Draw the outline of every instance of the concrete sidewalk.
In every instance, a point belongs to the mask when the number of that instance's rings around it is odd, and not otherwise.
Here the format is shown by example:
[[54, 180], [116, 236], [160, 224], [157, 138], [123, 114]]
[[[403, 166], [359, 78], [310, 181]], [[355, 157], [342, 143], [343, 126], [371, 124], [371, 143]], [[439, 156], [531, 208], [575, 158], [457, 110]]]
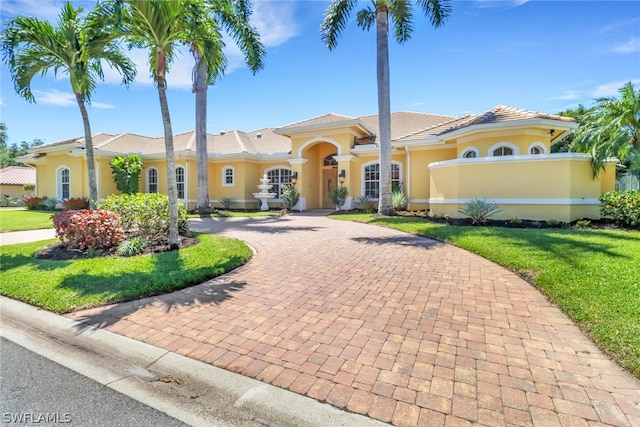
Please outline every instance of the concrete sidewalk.
[[593, 425], [640, 426], [640, 382], [611, 361], [561, 312], [533, 287], [506, 269], [454, 246], [376, 226], [338, 221], [317, 215], [295, 214], [277, 218], [239, 218], [192, 220], [192, 229], [244, 239], [257, 253], [247, 265], [214, 280], [172, 294], [69, 314], [69, 318], [88, 326], [108, 330], [228, 371], [235, 372], [342, 409], [396, 425], [499, 425], [574, 426]]
[[55, 229], [42, 229], [40, 230], [34, 230], [0, 233], [0, 246], [14, 244], [30, 242], [55, 238]]

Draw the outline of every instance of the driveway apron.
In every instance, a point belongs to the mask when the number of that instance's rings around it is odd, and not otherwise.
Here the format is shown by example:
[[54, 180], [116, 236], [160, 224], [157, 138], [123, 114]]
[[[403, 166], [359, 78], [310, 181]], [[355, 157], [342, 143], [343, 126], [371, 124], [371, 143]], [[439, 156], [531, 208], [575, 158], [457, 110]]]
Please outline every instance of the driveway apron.
[[166, 295], [68, 314], [70, 318], [115, 332], [328, 403], [336, 407], [397, 425], [578, 426], [599, 425], [640, 426], [640, 382], [611, 361], [558, 309], [536, 289], [508, 270], [457, 247], [381, 227], [335, 220], [312, 214], [297, 214], [280, 217], [211, 219], [193, 220], [191, 229], [242, 239], [254, 248], [256, 255], [247, 265], [200, 285]]

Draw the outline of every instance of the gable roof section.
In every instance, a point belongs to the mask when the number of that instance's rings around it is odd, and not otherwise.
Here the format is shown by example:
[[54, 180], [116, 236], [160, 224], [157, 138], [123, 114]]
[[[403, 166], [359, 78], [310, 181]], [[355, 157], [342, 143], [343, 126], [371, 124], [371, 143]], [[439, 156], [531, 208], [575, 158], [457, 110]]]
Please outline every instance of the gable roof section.
[[28, 167], [12, 166], [0, 169], [0, 185], [23, 185], [29, 183], [36, 183], [36, 172], [35, 168]]

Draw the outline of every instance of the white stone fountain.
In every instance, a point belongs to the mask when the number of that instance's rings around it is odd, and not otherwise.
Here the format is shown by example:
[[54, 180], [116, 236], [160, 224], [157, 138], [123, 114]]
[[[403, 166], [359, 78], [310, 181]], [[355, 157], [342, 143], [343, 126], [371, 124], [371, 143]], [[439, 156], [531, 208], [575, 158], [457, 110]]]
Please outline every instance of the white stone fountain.
[[260, 210], [263, 211], [268, 211], [269, 209], [268, 200], [276, 197], [276, 193], [271, 193], [267, 191], [273, 187], [273, 185], [269, 184], [270, 181], [265, 172], [262, 179], [260, 179], [261, 185], [256, 186], [261, 190], [259, 193], [253, 193], [254, 197], [255, 197], [261, 201]]

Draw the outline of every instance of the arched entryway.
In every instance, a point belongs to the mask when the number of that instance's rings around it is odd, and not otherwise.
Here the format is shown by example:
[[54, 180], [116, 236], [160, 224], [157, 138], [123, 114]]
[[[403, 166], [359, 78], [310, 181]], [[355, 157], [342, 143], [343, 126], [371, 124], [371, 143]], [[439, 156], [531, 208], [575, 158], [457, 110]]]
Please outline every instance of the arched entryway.
[[333, 209], [335, 206], [329, 197], [329, 191], [338, 184], [338, 163], [334, 157], [340, 154], [341, 148], [338, 144], [332, 141], [323, 140], [309, 141], [300, 150], [301, 158], [305, 159], [301, 167], [301, 173], [299, 178], [301, 195], [306, 198], [306, 209]]
[[321, 208], [326, 209], [334, 208], [335, 206], [330, 197], [329, 194], [332, 188], [338, 185], [338, 174], [337, 170], [338, 163], [334, 157], [338, 153], [333, 153], [328, 155], [323, 159], [322, 172], [322, 199]]

